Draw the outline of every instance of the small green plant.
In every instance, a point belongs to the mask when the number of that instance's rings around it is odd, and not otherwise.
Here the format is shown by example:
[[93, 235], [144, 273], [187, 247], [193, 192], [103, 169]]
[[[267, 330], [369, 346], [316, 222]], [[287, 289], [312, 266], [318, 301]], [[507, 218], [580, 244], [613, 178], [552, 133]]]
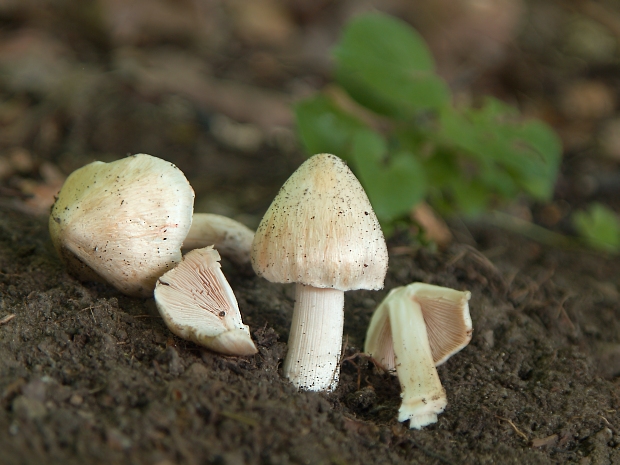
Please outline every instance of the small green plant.
[[541, 201], [551, 198], [561, 156], [561, 147], [558, 137], [545, 123], [535, 120], [523, 121], [516, 109], [496, 99], [488, 98], [478, 107], [454, 107], [448, 85], [435, 73], [433, 60], [422, 38], [406, 23], [382, 14], [366, 14], [356, 18], [348, 24], [339, 43], [334, 50], [336, 82], [357, 105], [357, 110], [342, 104], [333, 92], [325, 91], [296, 105], [297, 126], [303, 143], [310, 154], [325, 152], [334, 153], [347, 161], [362, 182], [380, 220], [386, 228], [404, 216], [424, 198], [443, 214], [458, 213], [471, 215], [481, 213], [524, 194]]
[[620, 252], [620, 221], [614, 212], [608, 208], [598, 203], [592, 203], [589, 207], [587, 211], [578, 211], [573, 214], [572, 219], [577, 232], [581, 235], [587, 244], [596, 249], [604, 252], [615, 253]]

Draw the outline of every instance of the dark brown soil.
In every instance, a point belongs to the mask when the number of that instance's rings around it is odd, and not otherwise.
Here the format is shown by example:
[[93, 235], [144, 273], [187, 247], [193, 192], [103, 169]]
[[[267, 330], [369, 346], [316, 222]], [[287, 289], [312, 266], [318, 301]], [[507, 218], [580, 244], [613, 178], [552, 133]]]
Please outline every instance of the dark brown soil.
[[[281, 376], [280, 365], [285, 355], [294, 294], [292, 286], [274, 285], [224, 261], [223, 266], [260, 353], [242, 359], [218, 355], [171, 335], [159, 317], [153, 302], [126, 297], [104, 284], [79, 282], [65, 272], [48, 238], [46, 213], [65, 175], [93, 159], [112, 160], [129, 153], [146, 152], [174, 162], [186, 173], [197, 193], [196, 210], [227, 214], [254, 227], [281, 184], [303, 159], [291, 125], [290, 100], [313, 92], [328, 79], [327, 45], [333, 42], [344, 19], [360, 9], [357, 2], [260, 0], [269, 27], [261, 29], [244, 16], [239, 1], [197, 2], [135, 1], [131, 16], [118, 1], [100, 0], [79, 8], [70, 2], [49, 0], [42, 7], [24, 1], [1, 4], [0, 103], [0, 465], [63, 464], [239, 465], [244, 464], [483, 464], [620, 464], [620, 265], [617, 259], [586, 250], [566, 250], [534, 242], [486, 223], [455, 220], [449, 226], [457, 239], [443, 252], [420, 246], [406, 230], [389, 237], [390, 265], [383, 292], [351, 291], [345, 297], [345, 349], [340, 386], [332, 394], [299, 392]], [[521, 47], [472, 71], [474, 93], [494, 93], [555, 124], [564, 139], [566, 154], [554, 201], [549, 205], [520, 205], [539, 223], [570, 234], [568, 212], [595, 199], [618, 209], [618, 160], [599, 155], [599, 129], [615, 117], [617, 104], [595, 106], [598, 91], [620, 97], [617, 75], [618, 52], [589, 61], [560, 41], [575, 21], [593, 21], [600, 10], [567, 9], [547, 1], [524, 4], [522, 31], [511, 38]], [[391, 288], [419, 281], [471, 291], [472, 343], [437, 370], [448, 395], [448, 407], [435, 424], [416, 432], [396, 420], [401, 395], [396, 377], [380, 372], [360, 353], [371, 313]], [[573, 102], [565, 89], [592, 79], [603, 86], [590, 91], [591, 100]], [[414, 23], [420, 10], [396, 0], [384, 8]], [[438, 56], [446, 77], [463, 71], [453, 67]], [[421, 28], [433, 46], [433, 30]], [[535, 19], [545, 18], [546, 30]], [[574, 104], [567, 112], [565, 99]]]
[[349, 292], [346, 297], [346, 332], [348, 342], [341, 383], [334, 394], [299, 393], [279, 375], [279, 365], [284, 355], [292, 305], [291, 289], [226, 269], [260, 351], [255, 357], [239, 358], [217, 355], [171, 336], [155, 312], [153, 302], [126, 298], [103, 285], [81, 284], [64, 273], [48, 239], [45, 219], [32, 219], [3, 208], [0, 223], [0, 285], [2, 313], [16, 316], [0, 327], [0, 432], [1, 464], [38, 463], [251, 463], [560, 463], [590, 459], [590, 463], [619, 463], [620, 455], [618, 432], [620, 400], [618, 380], [604, 380], [600, 375], [619, 375], [620, 310], [611, 277], [618, 276], [614, 263], [589, 254], [576, 255], [544, 248], [488, 228], [478, 232], [482, 249], [492, 252], [495, 265], [473, 247], [456, 244], [443, 254], [419, 250], [392, 257], [385, 289], [417, 280], [472, 291], [471, 310], [475, 331], [471, 345], [438, 369], [450, 403], [436, 424], [415, 432], [395, 420], [399, 402], [399, 387], [395, 377], [377, 372], [359, 352], [371, 313], [386, 292]]

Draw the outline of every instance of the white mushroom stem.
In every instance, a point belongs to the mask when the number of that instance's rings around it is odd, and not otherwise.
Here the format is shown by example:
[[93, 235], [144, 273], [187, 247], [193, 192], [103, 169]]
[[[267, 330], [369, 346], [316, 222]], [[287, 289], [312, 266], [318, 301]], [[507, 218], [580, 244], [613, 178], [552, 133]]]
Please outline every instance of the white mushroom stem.
[[344, 317], [344, 291], [330, 288], [317, 288], [301, 284], [297, 284], [291, 331], [288, 344], [288, 351], [284, 364], [284, 376], [300, 389], [314, 391], [332, 391], [337, 386], [339, 376]]
[[203, 248], [211, 245], [222, 254], [235, 262], [241, 264], [250, 262], [250, 253], [254, 236], [254, 232], [246, 226], [239, 222], [230, 218], [221, 215], [206, 213], [194, 213], [190, 230], [183, 243], [183, 250], [191, 250], [199, 248]]
[[416, 301], [409, 299], [393, 299], [389, 309], [389, 315], [393, 341], [396, 369], [401, 386], [402, 403], [399, 412], [398, 421], [410, 420], [410, 428], [418, 429], [437, 421], [437, 415], [443, 412], [447, 404], [445, 391], [440, 382], [433, 358], [421, 307]]

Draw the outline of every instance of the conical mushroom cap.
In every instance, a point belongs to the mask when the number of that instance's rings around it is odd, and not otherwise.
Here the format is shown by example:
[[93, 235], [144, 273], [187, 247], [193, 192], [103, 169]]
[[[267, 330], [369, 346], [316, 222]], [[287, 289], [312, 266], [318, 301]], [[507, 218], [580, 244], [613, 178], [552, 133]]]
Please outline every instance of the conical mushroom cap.
[[230, 355], [254, 355], [257, 350], [250, 336], [248, 327], [243, 324], [235, 295], [220, 268], [220, 254], [211, 246], [202, 249], [196, 249], [186, 254], [181, 263], [158, 279], [154, 294], [157, 307], [167, 326], [175, 334], [182, 338], [189, 340], [218, 352]]
[[51, 237], [55, 247], [72, 272], [82, 279], [102, 279], [128, 295], [147, 297], [153, 292], [157, 278], [181, 260], [181, 245], [191, 226], [194, 193], [183, 173], [174, 165], [161, 159], [144, 154], [139, 154], [110, 163], [94, 162], [75, 171], [67, 178], [52, 209], [49, 225]]
[[294, 282], [321, 288], [333, 288], [345, 291], [353, 289], [382, 289], [388, 262], [387, 249], [380, 225], [364, 190], [347, 165], [338, 157], [328, 154], [319, 154], [310, 158], [295, 171], [283, 186], [264, 216], [255, 235], [252, 250], [252, 264], [257, 274], [272, 282]]
[[389, 317], [389, 309], [393, 299], [408, 299], [417, 303], [421, 308], [434, 364], [438, 367], [454, 354], [462, 349], [470, 342], [472, 335], [472, 325], [468, 303], [471, 295], [469, 291], [459, 291], [443, 287], [420, 283], [413, 283], [407, 286], [393, 289], [375, 310], [368, 328], [365, 346], [365, 352], [370, 354], [385, 368], [391, 371], [395, 369], [395, 361]]

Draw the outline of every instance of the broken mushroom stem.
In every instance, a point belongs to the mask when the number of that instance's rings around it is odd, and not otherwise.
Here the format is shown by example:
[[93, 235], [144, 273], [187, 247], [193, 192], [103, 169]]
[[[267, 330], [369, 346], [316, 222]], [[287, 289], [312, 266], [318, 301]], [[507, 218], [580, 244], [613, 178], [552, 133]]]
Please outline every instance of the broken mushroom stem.
[[296, 387], [306, 390], [322, 390], [333, 391], [338, 383], [344, 319], [344, 291], [330, 288], [319, 288], [298, 283], [296, 289], [288, 352], [283, 369], [284, 374]]
[[437, 415], [445, 410], [447, 403], [445, 391], [441, 384], [436, 368], [469, 343], [472, 335], [472, 325], [468, 304], [471, 294], [467, 291], [462, 291], [421, 283], [413, 283], [407, 286], [393, 289], [377, 308], [371, 319], [365, 344], [365, 352], [377, 360], [380, 365], [398, 376], [401, 387], [402, 404], [399, 410], [398, 421], [410, 421], [410, 428], [418, 429], [437, 421]]
[[437, 422], [437, 415], [445, 410], [447, 403], [446, 394], [438, 375], [428, 341], [428, 335], [420, 304], [412, 300], [407, 299], [407, 288], [397, 289], [405, 296], [392, 295], [395, 299], [389, 310], [393, 340], [394, 360], [397, 367], [399, 381], [401, 386], [402, 403], [399, 410], [398, 421], [403, 422], [409, 420], [410, 428], [418, 429], [429, 424]]
[[194, 213], [191, 227], [183, 243], [182, 250], [191, 250], [206, 247], [212, 245], [224, 256], [229, 258], [234, 262], [238, 264], [246, 264], [250, 263], [250, 255], [254, 233], [250, 228], [235, 220], [221, 215], [208, 213]]

